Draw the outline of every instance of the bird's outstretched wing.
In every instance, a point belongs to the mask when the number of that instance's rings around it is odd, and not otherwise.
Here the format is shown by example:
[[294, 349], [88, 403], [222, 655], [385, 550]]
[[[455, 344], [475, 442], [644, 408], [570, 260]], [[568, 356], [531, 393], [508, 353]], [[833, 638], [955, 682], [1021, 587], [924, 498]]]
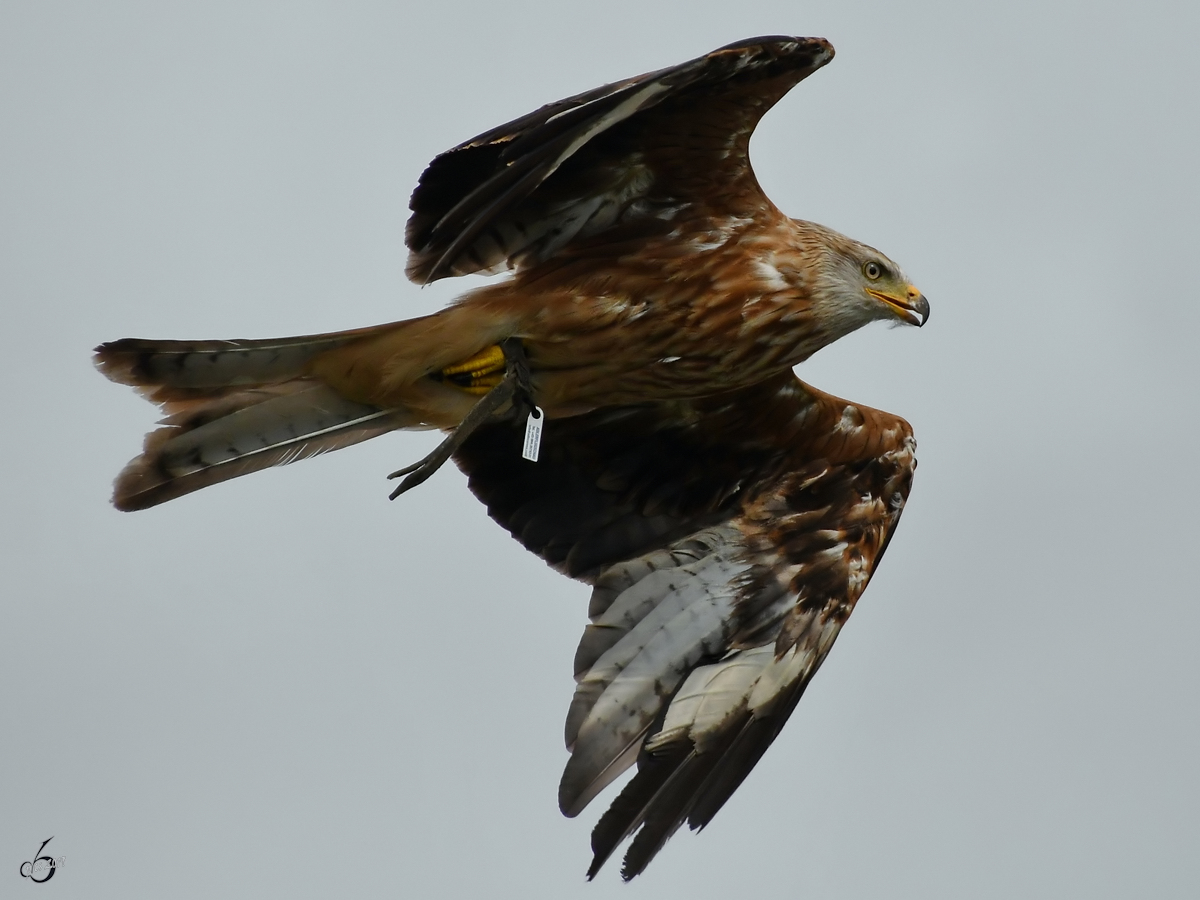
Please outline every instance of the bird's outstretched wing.
[[596, 89], [552, 104], [481, 135], [433, 159], [412, 195], [405, 241], [410, 250], [407, 274], [415, 282], [426, 283], [448, 276], [524, 267], [546, 260], [573, 241], [587, 240], [620, 224], [631, 237], [665, 229], [681, 209], [699, 203], [704, 214], [735, 215], [773, 208], [760, 191], [748, 161], [749, 138], [761, 116], [797, 83], [833, 58], [833, 47], [821, 38], [763, 37], [732, 44], [691, 61]]
[[575, 657], [577, 688], [565, 725], [570, 758], [560, 785], [560, 807], [572, 817], [635, 761], [637, 771], [593, 831], [592, 877], [618, 845], [633, 835], [622, 873], [626, 880], [641, 872], [683, 821], [698, 830], [712, 819], [773, 741], [831, 647], [883, 554], [907, 498], [915, 466], [912, 430], [902, 419], [820, 393], [787, 372], [752, 388], [705, 400], [604, 410], [547, 424], [539, 463], [520, 459], [518, 429], [498, 423], [471, 436], [456, 458], [491, 515], [528, 548], [561, 570], [593, 585], [588, 624]]

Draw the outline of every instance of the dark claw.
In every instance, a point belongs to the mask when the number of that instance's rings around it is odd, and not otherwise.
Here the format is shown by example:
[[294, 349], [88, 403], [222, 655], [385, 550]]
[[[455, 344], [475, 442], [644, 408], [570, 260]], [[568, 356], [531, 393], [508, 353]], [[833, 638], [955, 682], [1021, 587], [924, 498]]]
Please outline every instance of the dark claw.
[[518, 416], [533, 408], [528, 367], [523, 348], [517, 339], [508, 339], [500, 344], [506, 359], [506, 372], [500, 383], [481, 398], [453, 432], [448, 435], [433, 451], [421, 460], [390, 474], [389, 479], [405, 476], [389, 496], [391, 500], [422, 483], [441, 467], [478, 427], [494, 417], [499, 409], [511, 399], [513, 412]]

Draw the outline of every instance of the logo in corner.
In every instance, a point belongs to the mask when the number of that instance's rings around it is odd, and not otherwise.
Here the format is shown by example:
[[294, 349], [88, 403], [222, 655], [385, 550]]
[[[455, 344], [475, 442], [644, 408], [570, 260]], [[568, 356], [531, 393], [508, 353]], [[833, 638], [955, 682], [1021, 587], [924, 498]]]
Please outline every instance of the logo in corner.
[[41, 855], [44, 848], [54, 837], [44, 840], [39, 848], [32, 861], [23, 862], [19, 869], [21, 877], [28, 878], [35, 883], [43, 883], [49, 881], [63, 862], [63, 857], [56, 858], [46, 855]]

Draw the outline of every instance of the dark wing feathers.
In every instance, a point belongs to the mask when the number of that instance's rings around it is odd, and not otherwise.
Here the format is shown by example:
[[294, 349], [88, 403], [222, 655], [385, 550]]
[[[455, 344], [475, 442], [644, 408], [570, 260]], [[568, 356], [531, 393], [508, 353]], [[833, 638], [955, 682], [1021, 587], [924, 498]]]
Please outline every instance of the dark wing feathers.
[[721, 202], [711, 185], [724, 180], [752, 193], [755, 203], [765, 203], [748, 164], [746, 146], [758, 119], [792, 87], [832, 58], [833, 47], [820, 38], [767, 37], [737, 43], [685, 63], [592, 90], [552, 104], [481, 135], [433, 159], [411, 197], [406, 243], [410, 250], [408, 277], [421, 284], [445, 277], [541, 262], [574, 240], [590, 238], [628, 220], [661, 218], [689, 202]]
[[731, 454], [722, 455], [707, 434], [691, 427], [684, 416], [669, 415], [669, 408], [657, 405], [598, 411], [586, 416], [557, 420], [547, 431], [536, 466], [521, 458], [522, 430], [503, 423], [484, 426], [458, 450], [455, 461], [469, 474], [471, 490], [488, 506], [489, 513], [530, 550], [567, 575], [589, 582], [604, 568], [668, 544], [732, 514], [745, 468], [769, 466], [769, 447], [745, 453], [742, 460]]
[[594, 828], [592, 877], [618, 845], [633, 835], [622, 873], [627, 880], [640, 872], [683, 822], [700, 829], [717, 813], [772, 743], [830, 649], [884, 551], [911, 486], [915, 447], [908, 424], [891, 415], [852, 405], [808, 387], [788, 372], [747, 390], [704, 400], [607, 410], [547, 423], [538, 464], [519, 459], [520, 428], [496, 423], [473, 434], [455, 457], [490, 514], [528, 548], [559, 568], [594, 585], [587, 626], [576, 657], [577, 688], [567, 719], [566, 738], [571, 754], [560, 788], [560, 806], [572, 816], [636, 760], [637, 772]]

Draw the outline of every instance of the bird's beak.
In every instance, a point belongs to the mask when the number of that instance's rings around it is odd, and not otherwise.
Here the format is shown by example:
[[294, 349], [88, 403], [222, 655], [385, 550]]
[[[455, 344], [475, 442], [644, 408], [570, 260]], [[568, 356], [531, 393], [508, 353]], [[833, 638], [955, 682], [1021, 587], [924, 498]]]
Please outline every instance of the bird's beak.
[[865, 288], [868, 294], [884, 303], [895, 312], [898, 317], [908, 323], [920, 327], [928, 321], [930, 311], [928, 302], [921, 292], [910, 283], [905, 290], [903, 295], [892, 294], [871, 288]]

